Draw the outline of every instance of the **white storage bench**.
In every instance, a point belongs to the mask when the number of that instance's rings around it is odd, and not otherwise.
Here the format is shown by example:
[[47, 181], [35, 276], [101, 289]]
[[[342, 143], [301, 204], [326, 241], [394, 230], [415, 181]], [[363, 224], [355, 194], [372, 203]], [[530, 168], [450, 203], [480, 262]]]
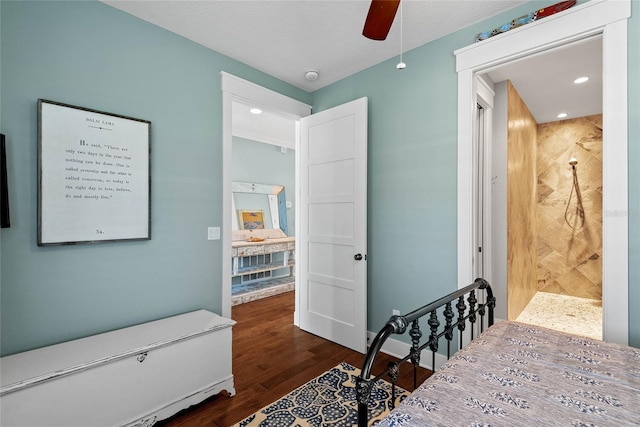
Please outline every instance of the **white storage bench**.
[[235, 395], [232, 371], [232, 327], [235, 322], [204, 310], [200, 310], [93, 336], [0, 358], [1, 379], [0, 398], [0, 426], [5, 427], [31, 426], [35, 427], [150, 426], [156, 422], [222, 391]]

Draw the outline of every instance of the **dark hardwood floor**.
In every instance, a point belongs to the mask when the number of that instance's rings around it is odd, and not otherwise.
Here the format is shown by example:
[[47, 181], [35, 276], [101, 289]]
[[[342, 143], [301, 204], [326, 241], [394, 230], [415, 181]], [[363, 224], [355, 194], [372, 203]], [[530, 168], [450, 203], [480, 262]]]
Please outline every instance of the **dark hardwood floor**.
[[[233, 329], [233, 369], [236, 394], [234, 398], [222, 393], [156, 424], [163, 427], [193, 427], [204, 426], [229, 427], [343, 361], [361, 369], [364, 355], [303, 331], [293, 325], [294, 291], [232, 307], [232, 317], [237, 323]], [[401, 371], [400, 386], [410, 390], [413, 386], [413, 370], [408, 363]], [[374, 366], [374, 373], [380, 373], [393, 358], [381, 353]], [[424, 381], [431, 373], [425, 369], [419, 369], [418, 384]]]

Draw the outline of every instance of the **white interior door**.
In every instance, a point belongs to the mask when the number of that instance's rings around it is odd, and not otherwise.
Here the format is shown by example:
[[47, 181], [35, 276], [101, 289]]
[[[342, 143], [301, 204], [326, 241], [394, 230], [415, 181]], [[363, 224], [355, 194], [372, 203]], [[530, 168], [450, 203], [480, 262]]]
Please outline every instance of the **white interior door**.
[[362, 353], [366, 352], [367, 291], [366, 270], [367, 226], [366, 210], [367, 198], [367, 97], [300, 119], [300, 144], [298, 155], [299, 191], [299, 215], [297, 223], [297, 267], [299, 324], [302, 329]]

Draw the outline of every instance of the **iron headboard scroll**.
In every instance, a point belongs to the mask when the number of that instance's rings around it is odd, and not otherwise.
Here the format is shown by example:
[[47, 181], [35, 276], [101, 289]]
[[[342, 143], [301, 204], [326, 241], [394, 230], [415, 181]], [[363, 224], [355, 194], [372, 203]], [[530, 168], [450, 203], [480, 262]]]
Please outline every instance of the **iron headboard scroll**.
[[[387, 374], [392, 384], [392, 406], [395, 401], [395, 388], [398, 377], [399, 367], [402, 363], [409, 361], [413, 364], [414, 372], [414, 390], [417, 386], [417, 368], [420, 363], [421, 352], [428, 347], [432, 354], [432, 367], [435, 372], [435, 354], [438, 350], [440, 338], [445, 337], [447, 344], [447, 360], [451, 355], [451, 343], [454, 338], [456, 328], [458, 332], [459, 349], [463, 344], [462, 333], [466, 330], [468, 322], [470, 326], [470, 340], [475, 337], [474, 325], [479, 322], [479, 332], [483, 332], [486, 315], [487, 326], [491, 326], [494, 322], [495, 298], [488, 282], [482, 278], [478, 278], [470, 285], [449, 294], [433, 302], [404, 315], [395, 315], [390, 318], [374, 339], [366, 355], [360, 375], [356, 379], [356, 395], [358, 403], [358, 427], [366, 427], [368, 420], [368, 402], [373, 384]], [[411, 346], [409, 354], [396, 363], [390, 363], [385, 372], [373, 378], [370, 378], [373, 365], [377, 356], [386, 340], [393, 334], [403, 335], [407, 330], [411, 324], [409, 332], [411, 339]], [[429, 314], [427, 322], [429, 329], [428, 340], [421, 344], [423, 333], [420, 329], [419, 319]], [[485, 294], [485, 302], [479, 303], [475, 290], [483, 290]], [[440, 329], [441, 323], [437, 310], [444, 307], [441, 314], [445, 321], [444, 327]], [[452, 304], [455, 300], [455, 313]]]

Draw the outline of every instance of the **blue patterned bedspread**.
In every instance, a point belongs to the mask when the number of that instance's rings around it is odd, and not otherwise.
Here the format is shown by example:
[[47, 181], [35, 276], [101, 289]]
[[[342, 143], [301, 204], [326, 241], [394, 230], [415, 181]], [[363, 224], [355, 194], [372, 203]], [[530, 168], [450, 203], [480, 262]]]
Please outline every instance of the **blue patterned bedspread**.
[[640, 349], [580, 337], [514, 322], [500, 322], [493, 326], [464, 349], [458, 352], [384, 420], [378, 426], [382, 427], [433, 426], [497, 427], [502, 426], [600, 426], [640, 426]]

